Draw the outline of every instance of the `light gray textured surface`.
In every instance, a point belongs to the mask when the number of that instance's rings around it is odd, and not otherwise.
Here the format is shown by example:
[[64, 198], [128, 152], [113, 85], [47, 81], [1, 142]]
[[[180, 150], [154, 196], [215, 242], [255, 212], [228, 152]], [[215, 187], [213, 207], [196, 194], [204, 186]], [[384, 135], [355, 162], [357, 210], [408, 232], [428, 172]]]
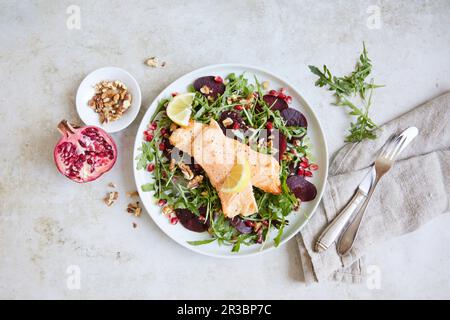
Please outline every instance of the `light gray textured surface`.
[[[143, 112], [161, 89], [184, 73], [205, 65], [226, 62], [238, 62], [264, 67], [281, 75], [297, 86], [315, 109], [324, 127], [331, 152], [341, 147], [348, 121], [344, 111], [330, 106], [331, 98], [325, 90], [313, 87], [314, 77], [307, 69], [307, 65], [327, 63], [338, 74], [351, 69], [365, 40], [375, 67], [374, 74], [378, 82], [387, 85], [375, 93], [374, 119], [382, 123], [445, 91], [450, 90], [450, 2], [446, 1], [171, 1], [2, 1], [0, 5], [0, 98], [1, 144], [0, 165], [0, 298], [236, 298], [313, 298], [450, 298], [449, 216], [439, 217], [418, 231], [374, 248], [367, 257], [367, 262], [381, 269], [381, 289], [332, 283], [326, 283], [305, 287], [301, 281], [295, 240], [276, 251], [248, 259], [222, 260], [200, 256], [181, 247], [164, 235], [146, 214], [137, 220], [126, 213], [125, 192], [134, 189], [131, 164], [132, 146], [139, 118], [125, 131], [114, 135], [120, 150], [119, 159], [111, 173], [95, 182], [84, 185], [71, 183], [58, 173], [53, 164], [52, 151], [58, 136], [56, 125], [62, 118], [77, 121], [74, 103], [76, 89], [85, 74], [99, 67], [112, 65], [122, 67], [132, 73], [140, 83], [143, 96]], [[123, 197], [112, 207], [107, 209], [101, 200], [110, 181], [117, 183]], [[72, 4], [80, 5], [81, 13], [81, 30], [68, 30], [66, 8]], [[66, 268], [77, 264], [81, 269], [81, 290], [68, 290]], [[381, 11], [381, 29], [367, 28], [368, 7], [377, 3]], [[164, 69], [150, 69], [141, 62], [153, 54], [168, 62]], [[137, 222], [138, 228], [132, 229], [132, 222]]]

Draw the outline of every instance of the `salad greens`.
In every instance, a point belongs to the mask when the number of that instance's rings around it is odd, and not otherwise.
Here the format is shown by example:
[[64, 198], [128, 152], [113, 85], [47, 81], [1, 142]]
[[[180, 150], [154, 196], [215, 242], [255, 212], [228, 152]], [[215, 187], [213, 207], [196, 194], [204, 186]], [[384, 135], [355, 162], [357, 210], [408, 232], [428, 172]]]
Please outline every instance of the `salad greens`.
[[[247, 226], [251, 226], [251, 232], [243, 233], [227, 218], [223, 215], [220, 200], [217, 192], [205, 174], [202, 183], [195, 188], [188, 188], [188, 181], [179, 168], [172, 169], [170, 158], [160, 146], [170, 136], [167, 132], [173, 124], [165, 112], [166, 107], [170, 99], [162, 99], [159, 104], [150, 122], [157, 125], [153, 132], [153, 138], [149, 141], [144, 141], [139, 149], [140, 153], [136, 158], [138, 170], [146, 169], [149, 164], [154, 164], [153, 181], [142, 186], [142, 191], [153, 191], [155, 199], [161, 206], [173, 209], [187, 209], [197, 216], [201, 216], [199, 208], [205, 208], [203, 219], [209, 223], [208, 231], [212, 238], [206, 240], [190, 241], [190, 245], [202, 245], [216, 241], [221, 245], [231, 245], [233, 253], [239, 251], [242, 246], [247, 246], [265, 242], [271, 230], [276, 229], [277, 233], [273, 240], [276, 247], [279, 245], [285, 226], [289, 224], [288, 216], [299, 207], [300, 202], [291, 191], [285, 181], [304, 158], [311, 159], [309, 139], [306, 135], [306, 129], [302, 127], [290, 127], [286, 125], [278, 110], [272, 110], [264, 100], [264, 89], [256, 78], [254, 84], [249, 83], [245, 75], [229, 74], [225, 80], [225, 92], [216, 99], [212, 101], [191, 87], [187, 90], [196, 93], [192, 106], [192, 118], [198, 122], [209, 123], [211, 119], [219, 120], [223, 111], [235, 111], [237, 106], [246, 106], [237, 110], [251, 132], [243, 137], [244, 142], [248, 143], [258, 139], [270, 121], [274, 129], [278, 129], [287, 139], [287, 149], [280, 163], [281, 170], [280, 177], [282, 188], [282, 193], [278, 195], [270, 194], [254, 188], [254, 194], [259, 211], [255, 214], [245, 217], [238, 217]], [[251, 146], [256, 145], [259, 152], [270, 152], [270, 147], [252, 142]]]
[[[350, 108], [349, 115], [356, 117], [356, 121], [351, 123], [350, 132], [345, 141], [348, 142], [357, 142], [366, 139], [375, 139], [376, 135], [375, 130], [379, 127], [369, 118], [369, 110], [371, 106], [373, 89], [384, 86], [374, 84], [372, 79], [370, 82], [365, 81], [372, 71], [372, 66], [371, 61], [368, 56], [365, 44], [363, 44], [363, 51], [359, 58], [354, 71], [350, 75], [341, 77], [332, 76], [331, 72], [325, 64], [322, 71], [317, 67], [310, 65], [309, 70], [320, 78], [315, 83], [316, 86], [321, 87], [328, 86], [328, 90], [333, 91], [336, 98], [336, 105]], [[357, 107], [355, 103], [349, 99], [359, 96], [362, 104], [361, 108]]]

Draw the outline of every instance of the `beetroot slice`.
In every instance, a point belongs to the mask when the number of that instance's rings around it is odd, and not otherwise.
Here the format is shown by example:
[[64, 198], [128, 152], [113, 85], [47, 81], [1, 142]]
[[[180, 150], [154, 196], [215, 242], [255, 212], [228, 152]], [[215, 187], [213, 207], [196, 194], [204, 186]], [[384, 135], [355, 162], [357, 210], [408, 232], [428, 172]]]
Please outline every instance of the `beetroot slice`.
[[[180, 222], [185, 228], [194, 232], [205, 232], [209, 228], [209, 224], [207, 220], [206, 222], [200, 220], [199, 217], [192, 213], [190, 210], [186, 209], [177, 209], [176, 208], [175, 213]], [[205, 216], [206, 211], [201, 208], [200, 211], [200, 215]], [[205, 211], [203, 213], [202, 215], [202, 211]]]
[[[215, 77], [213, 76], [206, 76], [198, 78], [194, 81], [193, 85], [196, 91], [200, 91], [204, 96], [209, 97], [216, 99], [219, 95], [223, 94], [225, 90], [225, 86], [223, 82], [219, 82], [215, 81]], [[201, 89], [201, 88], [205, 86], [210, 90], [212, 90], [213, 91], [207, 94], [201, 92]]]
[[251, 233], [253, 229], [252, 227], [246, 225], [244, 220], [243, 220], [237, 216], [235, 216], [231, 221], [231, 225], [235, 227], [240, 233], [245, 234]]
[[263, 99], [268, 105], [271, 110], [280, 110], [280, 111], [288, 108], [288, 104], [282, 99], [276, 97], [272, 95], [267, 94], [263, 96]]
[[286, 108], [288, 109], [285, 109], [280, 112], [281, 116], [285, 121], [286, 122], [286, 126], [290, 126], [303, 127], [307, 128], [307, 120], [305, 116], [302, 113], [295, 109], [291, 108]]
[[302, 201], [305, 202], [313, 200], [316, 196], [317, 194], [317, 190], [315, 186], [311, 182], [307, 181], [304, 177], [296, 175], [295, 175], [288, 177], [286, 182], [291, 191], [295, 194], [294, 195]]

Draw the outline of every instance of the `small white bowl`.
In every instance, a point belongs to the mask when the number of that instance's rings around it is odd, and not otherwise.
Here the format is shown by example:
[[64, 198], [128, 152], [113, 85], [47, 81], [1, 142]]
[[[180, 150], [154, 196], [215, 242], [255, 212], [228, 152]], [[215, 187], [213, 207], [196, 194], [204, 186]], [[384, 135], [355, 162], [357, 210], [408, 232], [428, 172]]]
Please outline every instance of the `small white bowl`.
[[[76, 106], [78, 114], [82, 121], [87, 125], [92, 125], [100, 127], [110, 133], [117, 132], [124, 129], [130, 125], [136, 117], [139, 111], [141, 104], [141, 93], [139, 85], [133, 76], [125, 70], [115, 67], [106, 67], [95, 70], [86, 76], [81, 83], [77, 91], [76, 98]], [[98, 114], [88, 106], [88, 101], [95, 95], [95, 85], [104, 80], [118, 80], [124, 83], [127, 87], [132, 97], [131, 105], [127, 111], [117, 120], [107, 123], [102, 124]]]

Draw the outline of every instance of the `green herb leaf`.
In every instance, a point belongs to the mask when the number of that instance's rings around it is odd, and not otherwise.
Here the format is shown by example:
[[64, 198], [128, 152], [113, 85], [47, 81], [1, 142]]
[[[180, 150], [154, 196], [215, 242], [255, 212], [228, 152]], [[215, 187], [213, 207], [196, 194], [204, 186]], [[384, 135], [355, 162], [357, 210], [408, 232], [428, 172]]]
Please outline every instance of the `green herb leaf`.
[[[368, 56], [364, 42], [363, 44], [363, 52], [360, 57], [355, 69], [350, 75], [341, 77], [332, 76], [331, 72], [325, 64], [322, 71], [318, 68], [310, 65], [309, 68], [311, 72], [319, 77], [315, 84], [317, 87], [328, 87], [328, 90], [333, 91], [336, 98], [336, 105], [349, 108], [349, 115], [356, 117], [355, 121], [351, 123], [350, 132], [344, 141], [349, 142], [358, 142], [367, 139], [375, 139], [376, 135], [375, 130], [379, 128], [369, 117], [369, 110], [371, 106], [372, 90], [383, 86], [373, 84], [373, 80], [369, 82], [365, 81], [370, 74], [372, 69], [371, 61]], [[349, 98], [359, 97], [362, 104], [361, 108], [357, 107]], [[369, 90], [369, 96], [366, 95]]]
[[210, 239], [201, 240], [193, 241], [187, 241], [187, 243], [194, 246], [203, 245], [216, 241], [216, 239], [214, 238]]

